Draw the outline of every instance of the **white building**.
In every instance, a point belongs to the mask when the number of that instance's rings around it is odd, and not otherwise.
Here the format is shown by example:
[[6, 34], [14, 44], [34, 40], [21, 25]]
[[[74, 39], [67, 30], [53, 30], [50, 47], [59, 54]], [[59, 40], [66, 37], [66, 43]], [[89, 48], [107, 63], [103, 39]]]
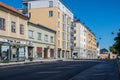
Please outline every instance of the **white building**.
[[74, 48], [73, 55], [78, 57], [79, 58], [86, 58], [86, 42], [87, 44], [86, 39], [87, 33], [86, 29], [88, 29], [84, 26], [83, 22], [82, 24], [79, 20], [76, 20], [74, 23], [75, 27], [74, 25]]

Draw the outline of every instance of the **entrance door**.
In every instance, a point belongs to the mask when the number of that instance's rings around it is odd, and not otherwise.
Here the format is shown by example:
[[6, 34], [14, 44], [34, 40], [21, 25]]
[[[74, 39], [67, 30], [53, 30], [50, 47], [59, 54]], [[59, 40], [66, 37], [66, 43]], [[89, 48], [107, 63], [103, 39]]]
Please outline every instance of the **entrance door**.
[[33, 57], [33, 47], [28, 47], [28, 58], [31, 57]]
[[44, 48], [44, 58], [48, 58], [48, 49], [46, 48]]

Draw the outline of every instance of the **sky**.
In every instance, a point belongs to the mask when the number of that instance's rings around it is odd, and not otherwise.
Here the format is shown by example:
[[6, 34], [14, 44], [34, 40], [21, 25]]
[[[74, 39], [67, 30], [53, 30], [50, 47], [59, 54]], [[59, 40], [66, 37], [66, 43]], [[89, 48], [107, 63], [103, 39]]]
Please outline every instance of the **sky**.
[[[119, 28], [120, 28], [120, 0], [62, 0], [63, 3], [73, 12], [75, 17], [79, 19], [80, 19], [81, 22], [85, 23], [86, 26], [89, 27], [96, 36], [97, 38], [97, 40], [100, 44], [101, 48], [104, 48], [109, 49], [109, 46], [113, 45], [114, 41], [114, 37], [115, 37], [117, 33]], [[22, 8], [22, 1], [20, 0], [0, 0], [0, 1], [12, 6], [16, 8]], [[113, 35], [110, 33], [114, 32], [114, 34]], [[101, 38], [101, 40], [98, 39]]]

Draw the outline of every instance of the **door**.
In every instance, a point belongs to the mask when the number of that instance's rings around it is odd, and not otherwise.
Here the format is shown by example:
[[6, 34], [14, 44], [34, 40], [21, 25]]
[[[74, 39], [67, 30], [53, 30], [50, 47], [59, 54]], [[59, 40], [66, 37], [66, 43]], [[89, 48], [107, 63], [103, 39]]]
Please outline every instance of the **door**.
[[46, 48], [44, 48], [44, 58], [48, 58], [48, 49]]

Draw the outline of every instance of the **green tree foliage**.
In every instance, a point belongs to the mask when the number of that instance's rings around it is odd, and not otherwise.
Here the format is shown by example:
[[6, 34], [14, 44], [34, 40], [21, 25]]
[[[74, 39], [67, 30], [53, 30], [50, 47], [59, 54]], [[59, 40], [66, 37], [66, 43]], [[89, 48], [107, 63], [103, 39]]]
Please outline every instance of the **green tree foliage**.
[[116, 51], [115, 46], [110, 46], [109, 50], [113, 53], [116, 54], [117, 54], [117, 49]]
[[119, 32], [118, 32], [116, 37], [114, 39], [115, 42], [113, 46], [112, 45], [113, 51], [115, 50], [120, 56], [120, 30], [119, 28]]

